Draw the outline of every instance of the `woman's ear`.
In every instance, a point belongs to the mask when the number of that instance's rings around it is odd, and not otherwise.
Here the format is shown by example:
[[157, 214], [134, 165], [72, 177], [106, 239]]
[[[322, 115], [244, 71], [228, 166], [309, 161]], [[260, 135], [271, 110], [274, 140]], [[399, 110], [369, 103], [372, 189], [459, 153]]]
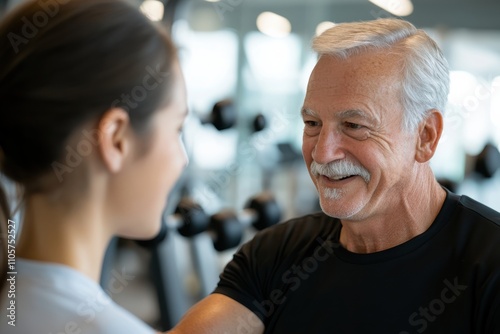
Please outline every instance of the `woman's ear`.
[[123, 108], [114, 108], [107, 111], [102, 117], [98, 124], [99, 142], [99, 152], [104, 164], [108, 169], [111, 172], [115, 173], [121, 170], [127, 157], [131, 151], [131, 145], [130, 138], [128, 135], [130, 124], [129, 114]]
[[416, 151], [415, 160], [421, 163], [429, 161], [433, 156], [435, 152], [440, 138], [443, 130], [443, 117], [441, 112], [435, 109], [431, 109], [426, 117], [420, 124], [418, 130], [418, 135]]

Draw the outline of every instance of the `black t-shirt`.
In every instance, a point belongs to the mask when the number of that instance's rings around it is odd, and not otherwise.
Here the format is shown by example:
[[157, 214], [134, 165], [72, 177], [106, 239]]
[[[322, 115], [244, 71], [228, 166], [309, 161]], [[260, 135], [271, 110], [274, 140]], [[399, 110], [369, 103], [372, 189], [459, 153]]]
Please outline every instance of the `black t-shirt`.
[[[444, 204], [434, 222], [427, 231], [402, 244], [387, 250], [369, 254], [358, 254], [350, 252], [339, 245], [340, 221], [319, 213], [291, 220], [258, 233], [253, 240], [243, 245], [225, 269], [215, 292], [226, 295], [252, 310], [265, 323], [265, 333], [324, 333], [347, 334], [379, 333], [384, 334], [430, 333], [480, 333], [500, 334], [500, 213], [493, 210], [467, 197], [448, 193]], [[238, 319], [238, 333], [247, 333], [252, 324], [250, 319]]]

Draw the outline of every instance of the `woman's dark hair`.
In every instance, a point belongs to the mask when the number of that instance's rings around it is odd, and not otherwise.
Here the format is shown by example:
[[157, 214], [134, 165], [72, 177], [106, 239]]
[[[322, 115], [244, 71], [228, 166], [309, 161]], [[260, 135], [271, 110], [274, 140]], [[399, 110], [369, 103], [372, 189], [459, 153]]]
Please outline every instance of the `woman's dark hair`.
[[[136, 8], [124, 1], [114, 0], [60, 0], [56, 1], [29, 1], [16, 8], [0, 20], [0, 121], [0, 172], [25, 189], [25, 194], [43, 191], [38, 181], [44, 175], [52, 171], [52, 164], [62, 159], [65, 145], [75, 130], [86, 122], [99, 119], [111, 107], [121, 107], [128, 112], [132, 127], [136, 132], [141, 133], [147, 130], [150, 118], [161, 105], [168, 103], [173, 76], [169, 74], [176, 59], [176, 51], [165, 31], [149, 20]], [[5, 275], [6, 259], [6, 234], [5, 227], [10, 216], [8, 201], [5, 191], [0, 183], [0, 215], [2, 230], [2, 268], [0, 276]], [[0, 277], [0, 287], [6, 278]]]

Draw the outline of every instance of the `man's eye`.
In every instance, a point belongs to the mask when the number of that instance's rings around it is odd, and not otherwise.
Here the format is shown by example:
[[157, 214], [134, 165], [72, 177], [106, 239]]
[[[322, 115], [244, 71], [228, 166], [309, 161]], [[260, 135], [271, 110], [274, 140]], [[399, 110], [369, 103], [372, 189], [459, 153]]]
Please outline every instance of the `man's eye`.
[[318, 125], [318, 122], [314, 121], [304, 121], [304, 123], [305, 125], [310, 127], [314, 127]]
[[359, 129], [363, 128], [363, 126], [359, 124], [349, 122], [345, 122], [345, 126], [350, 129]]

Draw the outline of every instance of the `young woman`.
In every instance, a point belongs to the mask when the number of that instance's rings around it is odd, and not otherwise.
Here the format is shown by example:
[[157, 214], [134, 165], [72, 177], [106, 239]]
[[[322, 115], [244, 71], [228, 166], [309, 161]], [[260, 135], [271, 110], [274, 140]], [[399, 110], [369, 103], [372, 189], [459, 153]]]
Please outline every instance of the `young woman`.
[[[6, 228], [11, 215], [4, 190], [0, 192], [3, 255], [1, 285], [0, 333], [111, 333], [154, 333], [152, 329], [110, 300], [98, 284], [102, 260], [108, 241], [115, 235], [134, 239], [151, 238], [159, 231], [161, 216], [168, 194], [187, 162], [186, 156], [179, 135], [187, 111], [185, 86], [174, 47], [165, 32], [151, 22], [134, 7], [120, 0], [68, 0], [62, 1], [29, 1], [8, 14], [0, 23], [0, 171], [22, 189], [23, 218], [21, 236], [14, 245], [12, 225]], [[7, 252], [12, 253], [14, 246], [16, 255], [14, 267], [7, 267]]]

